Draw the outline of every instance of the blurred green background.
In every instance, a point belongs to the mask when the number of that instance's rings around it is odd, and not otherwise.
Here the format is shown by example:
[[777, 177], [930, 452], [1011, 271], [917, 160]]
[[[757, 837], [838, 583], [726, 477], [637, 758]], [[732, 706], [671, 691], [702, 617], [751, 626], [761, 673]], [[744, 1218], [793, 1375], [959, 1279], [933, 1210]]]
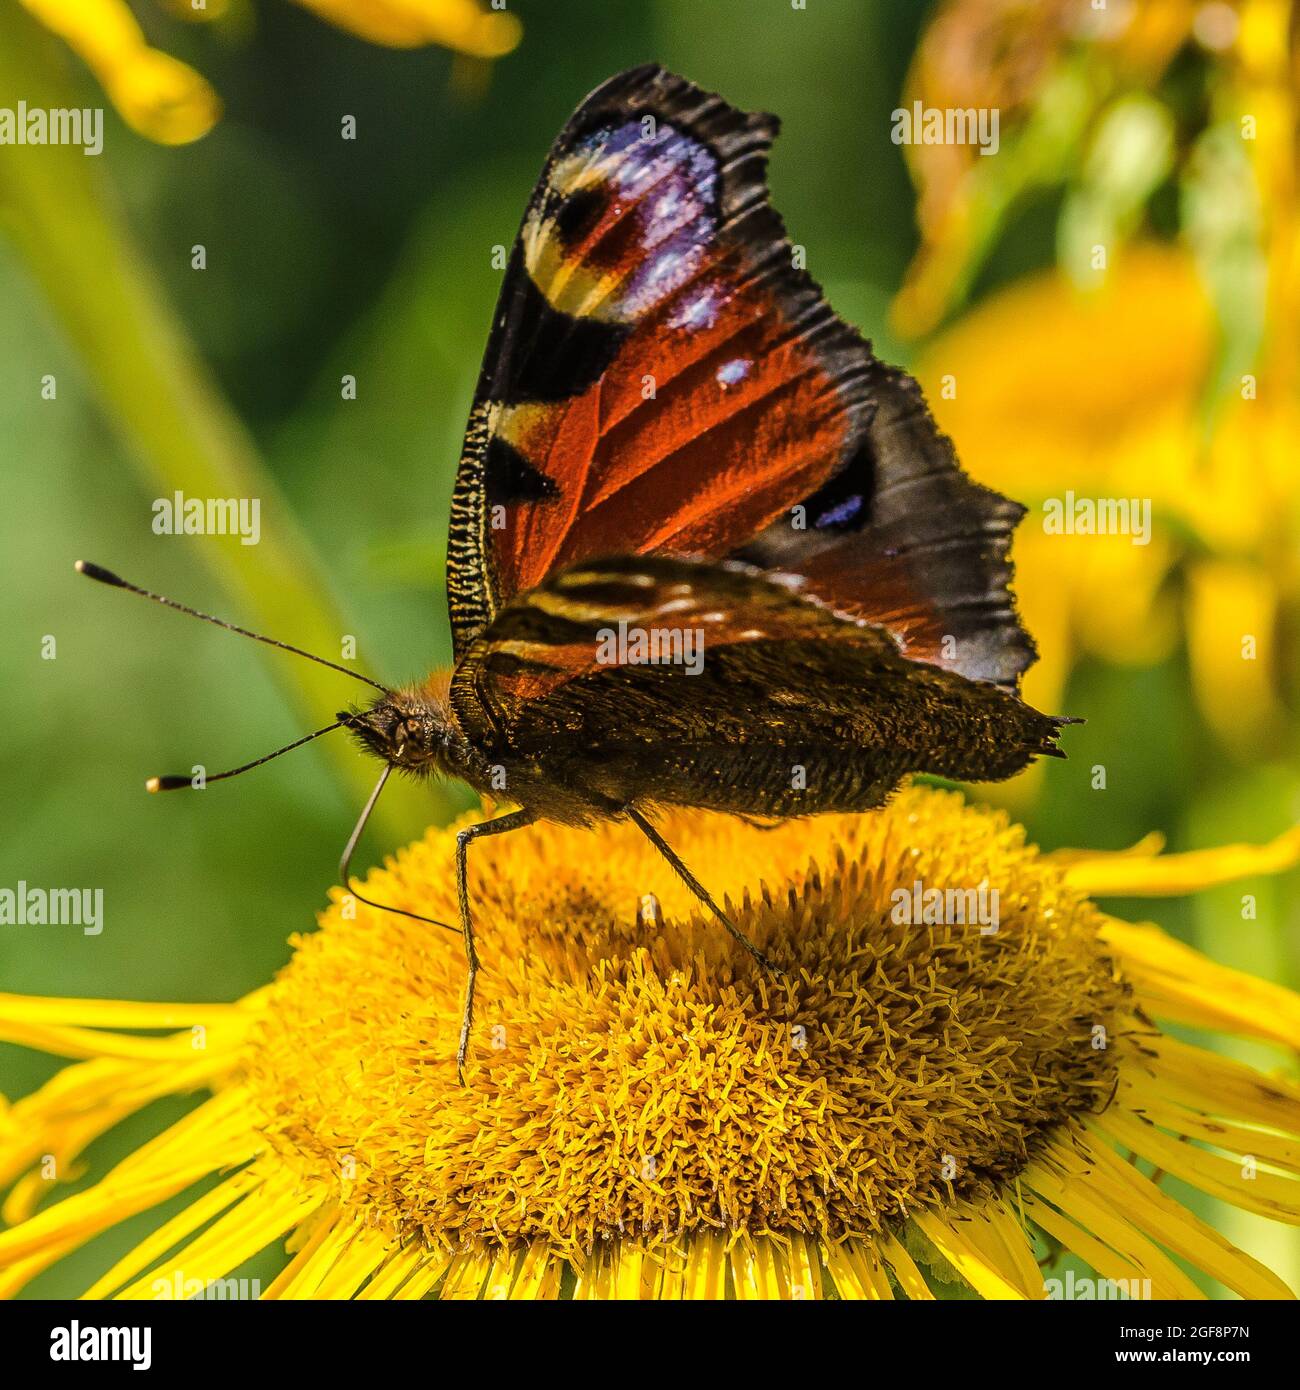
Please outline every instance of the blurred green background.
[[[106, 927], [97, 938], [68, 927], [0, 928], [0, 979], [8, 992], [160, 1000], [231, 1000], [267, 981], [324, 900], [372, 769], [338, 737], [199, 796], [146, 797], [146, 774], [238, 764], [308, 730], [314, 717], [364, 694], [350, 682], [76, 578], [72, 561], [91, 558], [159, 591], [338, 658], [345, 633], [357, 636], [357, 668], [395, 682], [449, 658], [441, 569], [447, 504], [471, 393], [499, 285], [492, 248], [510, 242], [551, 138], [583, 95], [612, 72], [652, 58], [784, 123], [770, 172], [775, 201], [834, 305], [890, 360], [928, 365], [934, 395], [950, 331], [1028, 276], [1056, 273], [1091, 215], [1110, 243], [1185, 244], [1210, 285], [1220, 379], [1267, 350], [1266, 315], [1218, 313], [1244, 301], [1269, 253], [1266, 222], [1196, 238], [1192, 215], [1228, 59], [1193, 29], [1145, 69], [1054, 28], [1044, 39], [1067, 47], [1004, 138], [999, 178], [974, 191], [964, 265], [927, 317], [894, 303], [922, 247], [915, 182], [889, 131], [934, 9], [906, 0], [648, 0], [510, 4], [524, 25], [520, 46], [491, 65], [431, 46], [406, 52], [368, 44], [287, 3], [270, 0], [200, 27], [137, 5], [151, 39], [198, 68], [221, 94], [226, 111], [205, 138], [173, 149], [140, 137], [107, 108], [105, 154], [0, 149], [0, 433], [5, 453], [0, 549], [4, 603], [1, 883], [103, 887]], [[1197, 691], [1204, 627], [1176, 631], [1160, 652], [1111, 658], [1067, 624], [1038, 636], [1058, 672], [1060, 710], [1089, 720], [1066, 734], [1070, 760], [998, 793], [1041, 844], [1119, 848], [1158, 828], [1176, 849], [1274, 836], [1300, 816], [1293, 713], [1295, 565], [1246, 528], [1223, 553], [1276, 580], [1267, 679], [1276, 717], [1235, 743]], [[1293, 986], [1300, 983], [1300, 908], [1295, 874], [1173, 902], [1107, 903], [1119, 916], [1154, 919], [1219, 960]], [[106, 104], [92, 75], [13, 0], [0, 0], [0, 103]], [[202, 474], [215, 456], [261, 498], [263, 541], [153, 535], [151, 503]], [[1292, 1284], [1300, 1282], [1295, 1234], [1179, 1192]], [[1176, 608], [1215, 541], [1170, 512], [1154, 594]], [[466, 801], [411, 791], [395, 796], [362, 844], [364, 864]], [[1023, 498], [1097, 489], [1083, 440], [1077, 480], [1067, 453], [1043, 460], [1043, 478], [991, 476], [944, 416], [976, 475]], [[115, 1230], [41, 1278], [32, 1294], [72, 1294], [153, 1219]], [[0, 1091], [22, 1095], [56, 1069], [52, 1060], [0, 1048]], [[158, 1106], [91, 1148], [95, 1173], [184, 1105]], [[1169, 117], [1166, 131], [1116, 117], [1106, 145], [1095, 133], [1134, 91]], [[1216, 408], [1208, 369], [1189, 412], [1201, 439]], [[1015, 332], [998, 339], [986, 370], [1025, 366]], [[1111, 602], [1101, 581], [1076, 599], [1084, 615]], [[1053, 591], [1074, 563], [1056, 558], [1036, 582]], [[1013, 447], [1018, 410], [986, 426]], [[1159, 358], [1162, 321], [1156, 304], [1145, 317]], [[1241, 921], [1241, 893], [1258, 895], [1258, 920]], [[342, 116], [356, 116], [358, 139], [340, 139]], [[341, 399], [343, 375], [356, 376], [356, 400]], [[966, 79], [988, 75], [971, 49]], [[1274, 1065], [1259, 1047], [1235, 1052]]]

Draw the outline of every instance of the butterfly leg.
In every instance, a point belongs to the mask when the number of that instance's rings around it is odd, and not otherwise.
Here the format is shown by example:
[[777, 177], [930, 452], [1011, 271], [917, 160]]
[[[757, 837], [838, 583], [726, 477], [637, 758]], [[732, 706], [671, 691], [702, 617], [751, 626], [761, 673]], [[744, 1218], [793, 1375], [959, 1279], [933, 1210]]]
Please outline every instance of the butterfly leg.
[[371, 907], [439, 927], [453, 933], [459, 934], [457, 929], [449, 924], [403, 909], [379, 903], [362, 894], [351, 885], [351, 864], [360, 837], [393, 769], [390, 765], [386, 765], [360, 816], [343, 852], [340, 864], [340, 883], [351, 896]]
[[457, 1072], [461, 1085], [465, 1085], [463, 1072], [472, 1024], [475, 982], [479, 967], [472, 926], [467, 879], [467, 854], [470, 843], [476, 839], [521, 828], [531, 823], [535, 816], [530, 812], [521, 810], [464, 828], [457, 834], [456, 863], [460, 920], [467, 960], [467, 976], [461, 1027], [457, 1052]]
[[727, 916], [649, 821], [634, 806], [627, 806], [624, 811], [662, 855], [690, 890], [717, 918], [735, 940], [766, 970], [776, 975], [784, 973], [761, 952]]

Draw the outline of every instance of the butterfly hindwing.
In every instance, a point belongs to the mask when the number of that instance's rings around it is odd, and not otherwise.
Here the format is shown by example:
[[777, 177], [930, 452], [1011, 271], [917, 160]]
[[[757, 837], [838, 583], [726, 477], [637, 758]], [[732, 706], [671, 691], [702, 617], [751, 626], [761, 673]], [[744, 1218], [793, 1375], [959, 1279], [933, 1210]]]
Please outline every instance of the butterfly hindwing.
[[452, 681], [451, 699], [458, 718], [475, 742], [518, 766], [544, 759], [549, 779], [614, 804], [632, 797], [767, 814], [863, 809], [877, 804], [904, 774], [916, 771], [987, 780], [1010, 776], [1038, 754], [1053, 754], [1058, 724], [1000, 688], [905, 659], [892, 636], [880, 628], [836, 615], [799, 587], [732, 562], [716, 564], [660, 555], [586, 560], [512, 600], [471, 646]]
[[554, 143], [513, 248], [474, 403], [454, 495], [449, 541], [448, 588], [457, 659], [504, 605], [559, 570], [601, 554], [664, 552], [717, 560], [733, 557], [799, 574], [831, 607], [889, 628], [912, 658], [1011, 686], [1034, 655], [1009, 597], [1008, 547], [1020, 508], [966, 478], [911, 379], [879, 362], [859, 335], [835, 315], [805, 270], [768, 201], [765, 174], [776, 118], [742, 112], [661, 68], [650, 66], [615, 77], [585, 101]]
[[814, 496], [803, 501], [793, 519], [785, 515], [735, 553], [757, 567], [798, 573], [812, 592], [837, 611], [887, 627], [908, 657], [1015, 690], [1020, 676], [1037, 656], [1032, 640], [1018, 620], [1010, 586], [1012, 571], [1009, 554], [1013, 533], [1025, 510], [1020, 504], [975, 483], [959, 468], [951, 442], [938, 429], [913, 378], [879, 363], [870, 378], [874, 410], [858, 453]]

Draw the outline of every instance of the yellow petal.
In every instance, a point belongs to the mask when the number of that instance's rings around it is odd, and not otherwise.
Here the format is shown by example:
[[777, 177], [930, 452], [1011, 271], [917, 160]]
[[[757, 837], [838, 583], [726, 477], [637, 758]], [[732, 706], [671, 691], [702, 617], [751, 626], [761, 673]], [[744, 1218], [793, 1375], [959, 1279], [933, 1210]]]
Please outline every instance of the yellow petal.
[[464, 1301], [477, 1300], [483, 1291], [496, 1260], [495, 1253], [472, 1250], [456, 1254], [449, 1268], [440, 1294], [440, 1299], [452, 1301]]
[[839, 1244], [826, 1245], [822, 1254], [836, 1291], [842, 1299], [854, 1301], [893, 1301], [893, 1292], [879, 1254], [870, 1246], [852, 1240]]
[[[36, 1092], [0, 1113], [0, 1186], [12, 1181], [40, 1159], [41, 1166], [17, 1181], [2, 1207], [4, 1218], [11, 1223], [25, 1219], [49, 1192], [51, 1181], [68, 1181], [76, 1176], [76, 1160], [87, 1144], [154, 1099], [204, 1086], [229, 1066], [229, 1060], [217, 1056], [197, 1058], [186, 1066], [128, 1063], [102, 1058], [61, 1071]], [[184, 1122], [195, 1132], [204, 1126], [212, 1107], [204, 1105]], [[151, 1147], [147, 1146], [131, 1158], [140, 1159]], [[47, 1172], [46, 1159], [53, 1159], [52, 1171]], [[168, 1142], [162, 1135], [151, 1144]]]
[[[1166, 1243], [1157, 1232], [1146, 1233], [1127, 1218], [1122, 1205], [1099, 1183], [1081, 1181], [1077, 1168], [1066, 1176], [1061, 1176], [1063, 1144], [1052, 1144], [1042, 1159], [1032, 1164], [1021, 1177], [1026, 1187], [1057, 1207], [1070, 1222], [1117, 1253], [1143, 1280], [1150, 1280], [1153, 1298], [1197, 1299], [1201, 1296], [1196, 1285], [1154, 1242]], [[1087, 1242], [1074, 1238], [1070, 1246], [1086, 1258], [1099, 1253], [1095, 1249], [1087, 1254], [1082, 1248]], [[1101, 1274], [1111, 1260], [1090, 1261]], [[1048, 1223], [1044, 1229], [1067, 1230], [1058, 1223]], [[1073, 1154], [1073, 1161], [1084, 1162], [1083, 1156]]]
[[321, 1224], [308, 1247], [303, 1248], [263, 1294], [264, 1298], [337, 1300], [351, 1298], [376, 1271], [386, 1267], [396, 1244], [393, 1234], [368, 1225], [361, 1219], [343, 1219]]
[[1082, 1190], [1098, 1197], [1128, 1224], [1246, 1298], [1294, 1298], [1294, 1294], [1271, 1271], [1232, 1244], [1117, 1155], [1105, 1143], [1091, 1143], [1083, 1154], [1067, 1144], [1055, 1143], [1048, 1148], [1052, 1160], [1070, 1180], [1070, 1194]]
[[486, 11], [474, 0], [295, 0], [302, 7], [372, 43], [402, 48], [436, 44], [476, 57], [491, 59], [505, 55], [518, 44], [522, 31], [518, 19], [510, 13]]
[[785, 1301], [790, 1299], [790, 1286], [784, 1258], [779, 1249], [771, 1241], [743, 1236], [732, 1245], [731, 1255], [734, 1284], [737, 1300]]
[[[1058, 270], [1027, 277], [989, 297], [929, 345], [916, 369], [941, 427], [952, 437], [965, 467], [979, 480], [1027, 501], [1055, 495], [1072, 486], [1080, 496], [1113, 495], [1177, 499], [1171, 482], [1156, 486], [1167, 458], [1187, 482], [1188, 460], [1197, 458], [1194, 420], [1199, 392], [1214, 351], [1213, 313], [1190, 256], [1164, 246], [1127, 247], [1097, 291], [1079, 292]], [[942, 390], [945, 376], [953, 379], [955, 392]], [[1159, 336], [1149, 332], [1152, 321], [1163, 325]]]
[[1144, 1036], [1141, 1043], [1143, 1059], [1150, 1058], [1151, 1084], [1158, 1086], [1162, 1095], [1217, 1116], [1233, 1118], [1286, 1133], [1295, 1133], [1300, 1109], [1300, 1084], [1277, 1076], [1264, 1075], [1241, 1062], [1180, 1042], [1168, 1035]]
[[1166, 838], [1160, 831], [1152, 831], [1127, 848], [1104, 851], [1099, 850], [1063, 848], [1045, 854], [1045, 858], [1058, 865], [1072, 865], [1085, 861], [1103, 861], [1118, 857], [1154, 857], [1162, 853], [1166, 844]]
[[[555, 1299], [559, 1293], [562, 1277], [563, 1262], [552, 1257], [543, 1240], [535, 1240], [529, 1244], [521, 1255], [517, 1275], [510, 1290], [510, 1299], [515, 1300]], [[636, 1250], [636, 1269], [639, 1289], [641, 1271], [642, 1251]], [[625, 1255], [623, 1263], [630, 1263], [630, 1258]], [[635, 1296], [626, 1291], [621, 1296]], [[637, 1297], [646, 1295], [638, 1292]]]
[[389, 1256], [370, 1281], [356, 1294], [359, 1301], [383, 1301], [393, 1298], [396, 1292], [416, 1270], [428, 1261], [428, 1253], [418, 1240], [409, 1240], [405, 1245], [390, 1252]]
[[158, 1298], [160, 1283], [185, 1293], [220, 1281], [306, 1218], [321, 1203], [320, 1193], [306, 1194], [281, 1185], [266, 1183], [258, 1187], [174, 1255], [123, 1289], [117, 1297], [134, 1300]]
[[720, 1234], [704, 1233], [691, 1240], [685, 1297], [691, 1300], [719, 1301], [725, 1299], [727, 1262], [725, 1240]]
[[978, 1249], [966, 1238], [961, 1224], [953, 1221], [945, 1214], [933, 1212], [917, 1212], [912, 1215], [915, 1224], [956, 1271], [983, 1298], [995, 1300], [1019, 1300], [1029, 1296], [1016, 1285], [1016, 1273], [1008, 1257], [990, 1258]]
[[1293, 1135], [1277, 1134], [1205, 1113], [1205, 1102], [1191, 1107], [1173, 1100], [1164, 1085], [1154, 1079], [1140, 1078], [1137, 1082], [1122, 1079], [1117, 1096], [1127, 1110], [1138, 1114], [1176, 1135], [1222, 1149], [1240, 1157], [1248, 1155], [1273, 1168], [1279, 1168], [1300, 1177], [1300, 1140]]
[[1228, 560], [1206, 560], [1189, 567], [1189, 642], [1192, 676], [1202, 711], [1223, 740], [1246, 755], [1257, 755], [1261, 744], [1285, 728], [1285, 716], [1274, 684], [1278, 662], [1274, 639], [1278, 624], [1277, 576], [1260, 565]]
[[[661, 1300], [675, 1301], [683, 1299], [687, 1256], [684, 1244], [680, 1240], [670, 1244], [660, 1245], [647, 1255], [653, 1255], [658, 1271], [657, 1278], [652, 1279], [652, 1297]], [[735, 1250], [739, 1248], [739, 1244], [733, 1248], [733, 1259]]]
[[451, 1252], [419, 1250], [419, 1257], [414, 1267], [403, 1281], [395, 1287], [388, 1296], [395, 1301], [419, 1301], [424, 1299], [447, 1272], [453, 1260]]
[[899, 1240], [891, 1233], [884, 1233], [876, 1242], [886, 1263], [903, 1291], [911, 1301], [934, 1301], [934, 1295], [911, 1256]]
[[1140, 1281], [1145, 1277], [1140, 1268], [1117, 1253], [1095, 1235], [1058, 1211], [1044, 1199], [1027, 1191], [1022, 1194], [1022, 1201], [1025, 1212], [1046, 1232], [1058, 1241], [1065, 1250], [1077, 1255], [1101, 1276], [1114, 1281]]
[[1300, 1183], [1293, 1178], [1253, 1169], [1168, 1135], [1149, 1122], [1127, 1112], [1121, 1107], [1113, 1106], [1102, 1115], [1088, 1121], [1089, 1126], [1192, 1185], [1235, 1206], [1281, 1222], [1300, 1225]]
[[1133, 982], [1144, 1008], [1153, 1016], [1200, 1027], [1279, 1042], [1285, 1046], [1300, 1048], [1300, 996], [1277, 984], [1219, 964], [1149, 924], [1135, 924], [1108, 917], [1103, 920], [1102, 937], [1114, 950], [1126, 977]]
[[241, 1170], [189, 1205], [139, 1243], [88, 1289], [82, 1297], [86, 1300], [106, 1299], [119, 1287], [138, 1276], [140, 1272], [164, 1256], [174, 1246], [247, 1195], [264, 1181], [260, 1175], [248, 1170]]
[[1241, 844], [1166, 855], [1101, 855], [1077, 860], [1066, 867], [1067, 882], [1090, 896], [1175, 896], [1189, 894], [1251, 875], [1280, 873], [1300, 863], [1300, 826], [1296, 826], [1264, 845]]
[[787, 1255], [787, 1260], [790, 1271], [791, 1297], [797, 1301], [819, 1301], [823, 1298], [820, 1255], [816, 1246], [801, 1235], [795, 1235], [791, 1239]]
[[961, 1235], [985, 1260], [988, 1265], [999, 1270], [1026, 1300], [1044, 1299], [1045, 1293], [1042, 1273], [1033, 1255], [1031, 1238], [1018, 1220], [996, 1199], [970, 1207], [968, 1220], [960, 1224]]
[[138, 132], [160, 143], [179, 146], [204, 136], [220, 118], [220, 100], [205, 79], [186, 64], [150, 46], [126, 4], [119, 0], [80, 0], [74, 5], [55, 0], [20, 0], [44, 26], [64, 39], [94, 72], [124, 119]]
[[232, 1045], [248, 1026], [252, 1015], [265, 1001], [267, 990], [261, 989], [235, 1004], [188, 1004], [117, 1000], [84, 999], [0, 994], [0, 1031], [10, 1022], [103, 1029], [154, 1029], [181, 1030], [200, 1025], [213, 1032], [220, 1026], [237, 1030]]

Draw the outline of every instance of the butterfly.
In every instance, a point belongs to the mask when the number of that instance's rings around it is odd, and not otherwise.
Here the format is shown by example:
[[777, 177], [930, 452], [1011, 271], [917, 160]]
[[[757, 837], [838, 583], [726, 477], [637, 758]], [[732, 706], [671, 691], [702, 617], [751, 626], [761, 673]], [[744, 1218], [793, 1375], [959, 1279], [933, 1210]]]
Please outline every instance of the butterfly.
[[[384, 768], [342, 857], [344, 884], [360, 832], [392, 771], [454, 778], [517, 808], [459, 831], [456, 851], [459, 915], [468, 969], [456, 1064], [464, 1079], [478, 962], [467, 868], [470, 845], [543, 819], [575, 824], [628, 819], [653, 843], [698, 900], [765, 967], [779, 970], [748, 941], [656, 828], [656, 807], [686, 806], [762, 819], [873, 809], [915, 771], [974, 781], [1007, 779], [1039, 755], [1064, 756], [1055, 740], [1066, 719], [1043, 715], [1019, 699], [1018, 680], [1036, 655], [1011, 596], [1010, 538], [1024, 508], [966, 477], [912, 378], [875, 358], [867, 341], [836, 315], [804, 268], [767, 196], [766, 165], [778, 120], [744, 112], [657, 65], [618, 74], [585, 99], [554, 142], [512, 248], [474, 397], [451, 504], [446, 580], [455, 666], [380, 696], [289, 748], [342, 725]], [[135, 590], [107, 570], [81, 565], [91, 577]], [[191, 785], [188, 778], [153, 778], [152, 790]]]

